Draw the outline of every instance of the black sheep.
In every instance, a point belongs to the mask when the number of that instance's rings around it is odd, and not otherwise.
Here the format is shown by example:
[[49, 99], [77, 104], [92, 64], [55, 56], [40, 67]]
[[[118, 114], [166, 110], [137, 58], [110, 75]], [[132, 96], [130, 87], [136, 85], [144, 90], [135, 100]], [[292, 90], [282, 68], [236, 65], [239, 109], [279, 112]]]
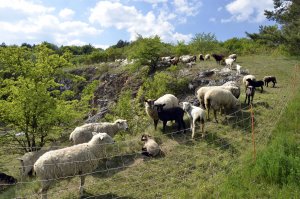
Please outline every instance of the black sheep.
[[200, 54], [199, 57], [199, 61], [204, 61], [204, 58], [202, 54]]
[[165, 132], [165, 128], [168, 121], [172, 121], [175, 120], [178, 125], [178, 132], [182, 127], [185, 133], [185, 127], [186, 129], [185, 123], [183, 119], [184, 115], [184, 110], [180, 107], [175, 107], [164, 109], [162, 108], [166, 105], [164, 104], [158, 104], [160, 105], [155, 105], [155, 106], [157, 110], [158, 116], [161, 121], [163, 121], [163, 132]]
[[276, 77], [272, 76], [266, 76], [262, 79], [264, 80], [264, 85], [268, 87], [268, 83], [271, 82], [273, 83], [273, 87], [275, 87], [276, 82], [277, 84]]
[[248, 106], [250, 104], [250, 100], [251, 100], [251, 104], [253, 104], [253, 100], [255, 93], [255, 87], [251, 86], [247, 86], [246, 93], [245, 103], [244, 101], [245, 104], [248, 98]]
[[212, 54], [212, 55], [218, 64], [221, 64], [221, 62], [224, 58], [224, 56], [222, 55]]
[[250, 79], [246, 79], [246, 80], [249, 84], [247, 85], [252, 86], [255, 88], [258, 87], [261, 87], [261, 94], [263, 91], [264, 82], [260, 80], [261, 81], [254, 81], [249, 78]]

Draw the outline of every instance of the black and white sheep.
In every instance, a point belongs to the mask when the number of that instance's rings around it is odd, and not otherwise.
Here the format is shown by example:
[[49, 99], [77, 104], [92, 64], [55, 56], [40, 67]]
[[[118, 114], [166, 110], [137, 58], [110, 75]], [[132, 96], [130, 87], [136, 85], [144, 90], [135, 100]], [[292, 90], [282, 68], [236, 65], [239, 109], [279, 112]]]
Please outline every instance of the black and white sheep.
[[199, 57], [199, 61], [204, 61], [204, 57], [203, 54], [200, 54]]
[[249, 106], [251, 100], [251, 104], [253, 104], [253, 100], [255, 93], [255, 88], [252, 86], [247, 86], [247, 88], [245, 94], [246, 95], [244, 103], [246, 103], [246, 102], [248, 98], [248, 104]]
[[106, 133], [94, 133], [93, 137], [88, 143], [84, 143], [56, 150], [50, 151], [44, 154], [35, 162], [34, 166], [34, 170], [37, 176], [40, 180], [42, 186], [41, 190], [42, 198], [47, 198], [47, 192], [51, 184], [56, 180], [64, 178], [76, 176], [80, 176], [80, 196], [84, 195], [83, 194], [83, 188], [85, 180], [86, 175], [90, 173], [96, 169], [101, 159], [105, 158], [106, 154], [109, 150], [107, 147], [114, 142], [112, 138]]
[[184, 115], [184, 110], [180, 107], [164, 108], [165, 104], [154, 105], [156, 107], [159, 119], [163, 122], [163, 132], [165, 132], [166, 125], [168, 121], [172, 121], [175, 120], [178, 126], [178, 132], [182, 127], [185, 133], [185, 127], [186, 129], [185, 123], [183, 119]]
[[218, 122], [216, 114], [217, 111], [221, 110], [221, 108], [225, 108], [227, 110], [233, 110], [240, 109], [240, 105], [241, 107], [239, 100], [229, 91], [222, 88], [215, 88], [208, 90], [205, 94], [204, 98], [205, 104], [205, 108], [206, 106], [208, 113], [207, 112], [207, 117], [209, 120], [209, 115], [210, 109], [213, 109], [216, 122]]
[[248, 79], [252, 79], [250, 80], [256, 81], [256, 77], [253, 75], [246, 75], [244, 76], [242, 81], [245, 86], [245, 90], [246, 90], [249, 83], [247, 82], [249, 81], [245, 81]]
[[157, 99], [156, 100], [150, 99], [144, 101], [146, 114], [151, 118], [153, 119], [155, 131], [157, 128], [157, 126], [159, 119], [157, 112], [157, 109], [153, 105], [166, 104], [164, 108], [168, 108], [177, 107], [179, 106], [179, 101], [177, 97], [171, 94], [166, 94]]
[[247, 81], [249, 86], [253, 86], [254, 88], [259, 87], [261, 88], [261, 94], [263, 91], [264, 82], [260, 80], [261, 81], [255, 81], [249, 78], [250, 79], [246, 79], [246, 81]]
[[236, 54], [232, 54], [227, 57], [229, 58], [234, 59], [235, 62], [237, 58], [237, 55]]
[[161, 150], [158, 144], [157, 143], [150, 135], [144, 134], [143, 136], [142, 134], [141, 141], [145, 142], [144, 143], [144, 144], [142, 148], [142, 154], [150, 157], [154, 157], [158, 155], [161, 151]]
[[206, 60], [204, 61], [210, 60], [210, 54], [206, 54], [204, 58]]
[[93, 132], [103, 132], [108, 134], [109, 136], [114, 137], [119, 131], [124, 130], [128, 130], [128, 125], [126, 120], [121, 119], [117, 119], [116, 121], [112, 123], [108, 122], [96, 123], [91, 123], [85, 124], [79, 127], [76, 127], [74, 131], [70, 134], [69, 140], [73, 142], [73, 144], [79, 144], [87, 142], [91, 140], [93, 136]]
[[277, 81], [275, 76], [266, 76], [263, 78], [264, 84], [264, 85], [268, 87], [268, 83], [271, 82], [273, 83], [273, 87], [275, 87], [275, 85], [277, 82]]
[[188, 114], [190, 121], [190, 123], [192, 131], [192, 139], [194, 138], [195, 132], [196, 123], [197, 121], [201, 122], [202, 126], [201, 129], [202, 133], [202, 137], [204, 137], [205, 136], [204, 131], [205, 115], [206, 115], [204, 110], [199, 107], [197, 107], [188, 102], [184, 102], [182, 103], [183, 107], [183, 110]]

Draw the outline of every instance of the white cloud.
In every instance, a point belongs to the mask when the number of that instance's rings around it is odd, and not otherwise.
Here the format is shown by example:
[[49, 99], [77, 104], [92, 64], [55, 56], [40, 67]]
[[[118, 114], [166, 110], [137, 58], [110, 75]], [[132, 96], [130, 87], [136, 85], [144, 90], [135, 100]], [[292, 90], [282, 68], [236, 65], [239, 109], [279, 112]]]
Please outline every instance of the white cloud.
[[213, 17], [208, 20], [211, 22], [216, 22], [216, 18]]
[[60, 18], [68, 20], [72, 18], [75, 13], [72, 9], [66, 8], [62, 9], [59, 13], [59, 16]]
[[127, 6], [117, 2], [103, 1], [99, 1], [95, 7], [91, 9], [91, 13], [89, 19], [91, 23], [99, 23], [103, 27], [107, 28], [112, 27], [116, 28], [120, 30], [126, 30], [130, 35], [130, 40], [135, 40], [138, 33], [146, 37], [155, 35], [159, 35], [162, 40], [169, 42], [178, 40], [176, 37], [184, 37], [173, 30], [176, 30], [169, 20], [173, 19], [177, 16], [173, 14], [169, 14], [166, 12], [162, 12], [157, 16], [151, 11], [145, 14], [138, 10], [132, 6]]
[[19, 11], [23, 13], [32, 15], [45, 13], [49, 13], [54, 11], [56, 9], [52, 7], [47, 7], [40, 4], [34, 3], [33, 1], [23, 0], [1, 0], [0, 3], [0, 9], [11, 9], [17, 11]]
[[264, 10], [269, 10], [273, 8], [273, 0], [263, 0], [265, 1], [257, 0], [234, 0], [234, 1], [226, 5], [226, 10], [232, 15], [230, 18], [221, 20], [221, 21], [226, 22], [234, 21], [241, 22], [247, 21], [254, 22], [261, 22], [266, 19], [264, 15]]
[[202, 6], [202, 2], [198, 0], [174, 0], [173, 5], [174, 3], [175, 11], [180, 14], [184, 14], [186, 16], [196, 16], [199, 12], [200, 7]]

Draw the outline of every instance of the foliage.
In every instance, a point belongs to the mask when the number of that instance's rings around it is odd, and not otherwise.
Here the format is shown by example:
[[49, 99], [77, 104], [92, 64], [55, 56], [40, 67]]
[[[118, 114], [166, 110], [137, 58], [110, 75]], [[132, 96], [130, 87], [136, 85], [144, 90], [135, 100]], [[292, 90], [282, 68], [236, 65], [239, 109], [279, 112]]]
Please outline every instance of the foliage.
[[202, 32], [204, 33], [199, 33], [195, 34], [195, 35], [191, 40], [190, 44], [194, 51], [195, 52], [206, 53], [214, 51], [217, 48], [218, 42], [216, 38], [215, 34], [211, 33], [206, 33]]
[[0, 116], [1, 122], [5, 124], [10, 128], [16, 132], [25, 132], [25, 138], [18, 138], [12, 132], [11, 137], [27, 150], [31, 151], [44, 145], [55, 126], [65, 125], [77, 117], [79, 113], [75, 110], [77, 101], [65, 101], [63, 96], [62, 98], [57, 96], [60, 85], [55, 81], [55, 77], [63, 74], [63, 67], [69, 67], [69, 63], [62, 57], [54, 53], [55, 52], [43, 44], [38, 46], [32, 51], [25, 47], [20, 48], [16, 47], [9, 47], [1, 50], [1, 64], [2, 68], [0, 77], [3, 83], [0, 89]]
[[183, 42], [185, 41], [178, 41], [177, 44], [177, 46], [175, 46], [175, 50], [173, 51], [175, 51], [175, 55], [179, 57], [179, 56], [184, 55], [190, 54], [190, 50], [188, 46]]

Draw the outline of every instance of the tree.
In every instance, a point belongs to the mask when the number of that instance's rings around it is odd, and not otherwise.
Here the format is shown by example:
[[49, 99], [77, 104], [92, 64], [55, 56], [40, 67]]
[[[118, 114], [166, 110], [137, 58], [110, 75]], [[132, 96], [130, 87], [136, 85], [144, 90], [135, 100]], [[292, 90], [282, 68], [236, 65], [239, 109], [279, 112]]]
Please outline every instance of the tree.
[[175, 52], [176, 56], [178, 56], [185, 55], [190, 53], [189, 47], [183, 42], [185, 41], [178, 41], [177, 44], [177, 46], [175, 46]]
[[191, 40], [190, 44], [193, 48], [195, 52], [199, 52], [204, 53], [214, 51], [212, 50], [216, 49], [218, 42], [216, 38], [215, 34], [211, 33], [197, 33]]
[[76, 110], [77, 101], [65, 100], [61, 97], [62, 93], [59, 89], [60, 85], [55, 81], [57, 77], [63, 75], [63, 68], [69, 66], [69, 63], [63, 58], [56, 54], [44, 44], [35, 47], [34, 50], [22, 47], [9, 47], [1, 49], [0, 58], [0, 64], [1, 68], [0, 77], [2, 83], [0, 89], [0, 122], [6, 125], [7, 127], [15, 132], [23, 132], [26, 137], [16, 137], [14, 132], [8, 134], [12, 139], [16, 141], [27, 151], [32, 151], [45, 145], [48, 138], [51, 138], [55, 128], [58, 129], [62, 126], [68, 124], [80, 115], [78, 110]]
[[156, 36], [154, 37], [145, 38], [139, 37], [134, 43], [133, 48], [132, 46], [130, 57], [135, 59], [139, 59], [140, 65], [149, 65], [150, 67], [149, 73], [151, 74], [155, 72], [156, 71], [156, 67], [160, 57], [161, 53], [162, 50], [164, 46], [161, 42], [160, 37]]

